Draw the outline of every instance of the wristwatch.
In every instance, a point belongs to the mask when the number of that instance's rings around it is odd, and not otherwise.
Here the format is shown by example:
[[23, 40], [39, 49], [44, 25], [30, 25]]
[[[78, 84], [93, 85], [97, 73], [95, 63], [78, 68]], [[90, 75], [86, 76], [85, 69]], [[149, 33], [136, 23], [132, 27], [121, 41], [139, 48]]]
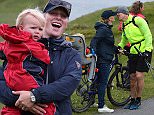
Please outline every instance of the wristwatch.
[[35, 103], [36, 101], [36, 99], [33, 93], [31, 91], [30, 94], [31, 102]]

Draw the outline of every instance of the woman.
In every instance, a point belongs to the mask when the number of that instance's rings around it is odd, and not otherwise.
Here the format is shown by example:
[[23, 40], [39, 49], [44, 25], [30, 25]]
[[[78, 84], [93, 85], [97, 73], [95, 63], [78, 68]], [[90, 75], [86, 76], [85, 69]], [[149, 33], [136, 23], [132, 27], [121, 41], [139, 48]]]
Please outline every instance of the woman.
[[144, 4], [142, 2], [138, 1], [137, 1], [135, 2], [134, 2], [130, 10], [130, 14], [134, 16], [138, 16], [143, 18], [144, 20], [145, 18], [145, 17], [142, 13], [144, 10]]
[[[57, 0], [49, 0], [49, 1], [45, 7], [44, 10], [45, 17], [46, 21], [44, 33], [42, 41], [46, 46], [48, 49], [51, 60], [51, 62], [48, 66], [47, 72], [47, 77], [46, 81], [47, 85], [42, 86], [35, 89], [31, 91], [22, 91], [14, 92], [15, 95], [19, 95], [19, 97], [17, 101], [16, 102], [17, 96], [15, 99], [11, 92], [8, 88], [3, 80], [0, 80], [0, 100], [4, 99], [3, 103], [7, 105], [14, 104], [19, 108], [24, 108], [24, 110], [30, 111], [35, 114], [42, 115], [47, 112], [42, 108], [47, 106], [39, 103], [47, 103], [54, 102], [56, 106], [56, 111], [55, 115], [72, 115], [72, 112], [70, 102], [70, 97], [71, 95], [77, 87], [80, 81], [82, 75], [81, 60], [79, 53], [66, 43], [65, 39], [61, 36], [67, 27], [71, 10], [71, 4], [65, 1]], [[0, 76], [0, 79], [2, 79], [2, 76]]]
[[107, 84], [110, 71], [110, 63], [111, 63], [114, 56], [115, 49], [114, 42], [114, 38], [111, 28], [112, 30], [112, 26], [113, 28], [112, 22], [115, 21], [114, 16], [117, 14], [111, 10], [107, 10], [103, 12], [101, 16], [101, 20], [100, 22], [96, 22], [95, 26], [96, 32], [96, 33], [91, 42], [90, 45], [91, 48], [94, 49], [95, 52], [97, 56], [98, 57], [96, 67], [97, 65], [98, 70], [99, 70], [97, 75], [98, 77], [98, 112], [114, 112], [114, 110], [113, 109], [109, 109], [106, 105], [105, 107], [105, 99], [104, 101], [105, 96], [105, 92]]

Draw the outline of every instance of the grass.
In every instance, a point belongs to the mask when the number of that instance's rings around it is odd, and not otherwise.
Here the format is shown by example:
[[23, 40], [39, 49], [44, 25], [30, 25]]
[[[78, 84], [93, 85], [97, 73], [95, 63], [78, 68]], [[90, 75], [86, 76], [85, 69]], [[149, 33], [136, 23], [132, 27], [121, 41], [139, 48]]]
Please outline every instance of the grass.
[[[154, 97], [154, 86], [153, 81], [154, 83], [154, 78], [150, 77], [152, 76], [147, 74], [145, 78], [145, 87], [144, 88], [142, 98], [143, 96], [143, 100], [153, 97]], [[81, 113], [73, 113], [73, 115], [93, 115], [97, 113], [97, 108], [89, 108], [88, 111]], [[107, 95], [105, 99], [106, 99], [106, 106], [107, 104], [110, 108], [114, 108], [115, 109], [119, 107], [117, 107], [112, 105], [107, 98]], [[120, 98], [119, 96], [118, 98]]]
[[[45, 4], [48, 0], [0, 0], [0, 14], [1, 18], [0, 19], [0, 23], [7, 23], [13, 25], [15, 24], [15, 20], [19, 12], [26, 8], [33, 8], [37, 6], [38, 6], [42, 9]], [[95, 33], [94, 25], [96, 21], [98, 21], [102, 12], [103, 11], [109, 9], [115, 10], [116, 8], [117, 7], [113, 7], [111, 8], [103, 9], [96, 11], [96, 12], [85, 15], [70, 22], [67, 30], [66, 33], [73, 34], [77, 33], [81, 33], [85, 35], [87, 45], [89, 45], [90, 41], [94, 35]], [[150, 74], [147, 74], [145, 78], [145, 87], [143, 93], [143, 99], [146, 99], [154, 96], [154, 80], [151, 76]], [[145, 8], [144, 15], [147, 17], [151, 31], [154, 37], [154, 19], [153, 21], [154, 13], [154, 2], [148, 2], [144, 4]], [[120, 40], [120, 34], [117, 30], [118, 24], [117, 18], [116, 21], [114, 23], [113, 31], [115, 38], [116, 45]], [[82, 113], [78, 113], [81, 115], [92, 115], [96, 114], [97, 108], [91, 108], [87, 111]], [[117, 108], [111, 104], [110, 103], [106, 97], [106, 103], [109, 107], [113, 108]], [[78, 115], [77, 113], [73, 113], [73, 115]], [[122, 60], [126, 60], [124, 59], [122, 58]], [[0, 106], [1, 107], [2, 107], [1, 103]], [[153, 61], [151, 62], [154, 62], [154, 58]]]

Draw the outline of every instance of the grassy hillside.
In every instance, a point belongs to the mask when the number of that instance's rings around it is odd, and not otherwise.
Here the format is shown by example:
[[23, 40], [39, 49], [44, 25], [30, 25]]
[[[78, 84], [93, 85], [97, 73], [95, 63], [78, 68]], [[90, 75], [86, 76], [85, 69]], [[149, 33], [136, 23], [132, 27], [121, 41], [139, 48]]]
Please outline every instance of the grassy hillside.
[[20, 12], [24, 9], [27, 8], [34, 8], [38, 6], [41, 8], [43, 7], [48, 0], [0, 0], [0, 23], [4, 23], [15, 24], [15, 20], [17, 16], [19, 13]]
[[[110, 9], [114, 10], [115, 11], [117, 7], [113, 7], [111, 8], [110, 8], [99, 10], [93, 13], [85, 15], [75, 20], [70, 22], [68, 30], [68, 34], [69, 33], [73, 34], [79, 32], [79, 33], [83, 33], [86, 37], [86, 40], [89, 45], [89, 40], [94, 36], [95, 32], [94, 25], [96, 21], [99, 21], [101, 13], [105, 10]], [[146, 3], [145, 4], [145, 11], [143, 13], [147, 18], [149, 22], [150, 28], [153, 35], [154, 37], [154, 19], [153, 21], [154, 13], [154, 2], [148, 2]], [[117, 38], [116, 41], [117, 43], [120, 39], [120, 35], [117, 30], [118, 23], [118, 19], [116, 17], [116, 21], [114, 23], [113, 31], [116, 39], [117, 37], [118, 39]]]
[[[34, 8], [38, 6], [42, 9], [44, 5], [45, 5], [48, 0], [0, 0], [0, 23], [8, 23], [12, 25], [16, 24], [15, 23], [15, 20], [17, 16], [23, 9], [28, 8]], [[76, 19], [76, 20], [71, 21], [67, 30], [67, 33], [72, 34], [77, 33], [81, 33], [85, 35], [87, 44], [89, 44], [90, 39], [94, 36], [95, 31], [94, 26], [95, 22], [99, 20], [101, 13], [107, 9], [102, 9], [90, 14], [88, 14]], [[149, 22], [152, 33], [154, 36], [154, 21], [153, 19], [154, 15], [154, 11], [153, 6], [154, 8], [154, 2], [145, 3], [145, 9], [144, 14], [147, 18]], [[117, 30], [118, 22], [117, 18], [115, 22], [114, 21], [114, 25], [113, 29], [116, 40], [116, 42], [120, 40], [120, 35]], [[115, 10], [117, 8], [115, 7], [111, 8], [106, 8], [109, 9]]]
[[[42, 9], [45, 4], [48, 0], [0, 0], [0, 23], [8, 23], [12, 25], [16, 24], [15, 23], [15, 20], [19, 12], [26, 8], [33, 8], [37, 6], [38, 6]], [[99, 20], [100, 14], [101, 16], [102, 11], [106, 10], [107, 9], [102, 9], [90, 14], [88, 14], [77, 19], [73, 21], [71, 21], [67, 30], [66, 33], [70, 34], [81, 33], [85, 35], [87, 44], [88, 46], [92, 37], [94, 36], [95, 32], [94, 26], [95, 22]], [[149, 2], [151, 3], [145, 3], [145, 9], [144, 14], [147, 18], [149, 22], [150, 28], [153, 35], [154, 37], [154, 7], [154, 2]], [[154, 96], [154, 84], [153, 86], [154, 79], [148, 75], [145, 80], [146, 83], [144, 92], [143, 93], [144, 99], [147, 98]], [[117, 18], [115, 22], [114, 21], [114, 26], [113, 31], [116, 39], [116, 43], [120, 41], [120, 33], [118, 33], [117, 29], [118, 23]], [[92, 115], [96, 113], [96, 108], [91, 108], [90, 110], [84, 113], [80, 114], [81, 115]], [[107, 105], [114, 108], [111, 104], [107, 101]], [[117, 8], [115, 7], [111, 8], [107, 8], [110, 9], [114, 10]], [[0, 105], [1, 107], [1, 103]], [[74, 115], [76, 115], [75, 113]]]

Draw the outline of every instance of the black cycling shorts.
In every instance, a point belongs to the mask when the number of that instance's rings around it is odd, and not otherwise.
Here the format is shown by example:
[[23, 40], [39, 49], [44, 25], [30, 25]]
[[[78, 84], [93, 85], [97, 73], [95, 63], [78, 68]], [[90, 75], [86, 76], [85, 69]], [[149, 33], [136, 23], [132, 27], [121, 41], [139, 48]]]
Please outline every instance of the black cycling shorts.
[[[136, 73], [136, 71], [141, 72], [148, 72], [149, 71], [149, 67], [147, 65], [145, 61], [145, 57], [142, 57], [137, 54], [130, 54], [129, 57], [128, 63], [129, 71], [130, 75], [132, 73]], [[152, 53], [152, 51], [148, 57], [146, 57], [146, 60], [150, 63], [151, 63]]]

